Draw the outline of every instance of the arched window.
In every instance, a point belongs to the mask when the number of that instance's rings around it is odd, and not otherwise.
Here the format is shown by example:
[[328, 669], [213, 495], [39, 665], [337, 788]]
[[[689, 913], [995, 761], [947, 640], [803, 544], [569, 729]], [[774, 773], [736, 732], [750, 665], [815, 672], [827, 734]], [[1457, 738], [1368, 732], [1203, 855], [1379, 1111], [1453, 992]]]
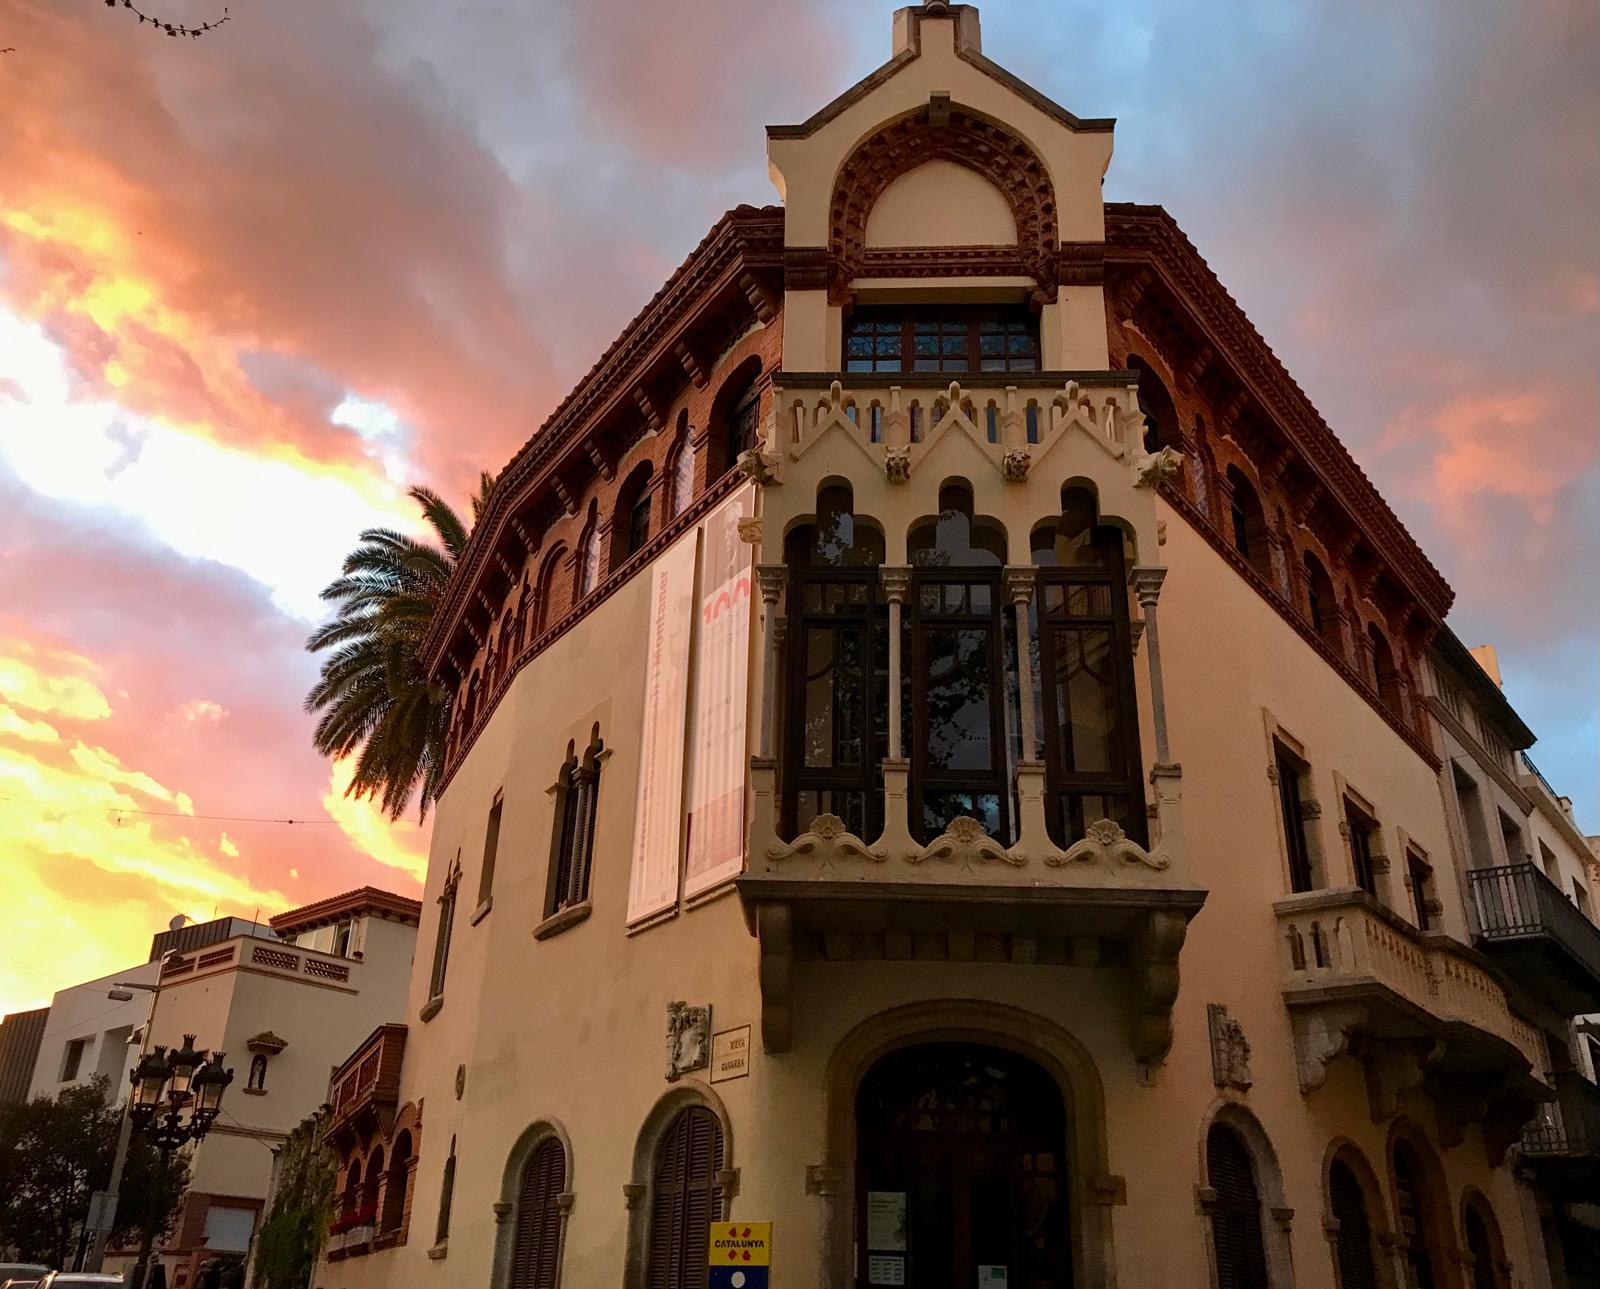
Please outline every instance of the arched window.
[[1326, 569], [1314, 554], [1307, 552], [1304, 557], [1307, 599], [1307, 613], [1310, 624], [1320, 639], [1340, 657], [1344, 657], [1344, 646], [1340, 626], [1336, 594], [1330, 577]]
[[879, 782], [881, 762], [887, 754], [888, 612], [879, 573], [885, 553], [883, 535], [854, 514], [850, 488], [839, 486], [820, 489], [814, 522], [793, 530], [788, 537], [789, 590], [788, 673], [791, 679], [787, 733], [789, 746], [784, 801], [784, 827], [790, 836], [805, 831], [818, 814], [836, 814], [856, 836], [872, 840], [882, 831], [883, 805]]
[[1267, 524], [1261, 503], [1253, 485], [1236, 466], [1229, 466], [1226, 472], [1230, 491], [1230, 513], [1234, 548], [1263, 576], [1272, 582], [1273, 574]]
[[1395, 1141], [1392, 1154], [1395, 1200], [1398, 1222], [1397, 1234], [1408, 1279], [1407, 1289], [1435, 1289], [1440, 1249], [1435, 1229], [1438, 1218], [1437, 1202], [1426, 1176], [1424, 1162], [1414, 1146], [1404, 1139]]
[[558, 573], [566, 555], [566, 547], [557, 544], [543, 559], [537, 590], [534, 637], [541, 635], [557, 621], [565, 605], [558, 602], [563, 583]]
[[1370, 624], [1368, 630], [1373, 662], [1372, 679], [1381, 702], [1396, 717], [1402, 716], [1401, 688], [1393, 651], [1386, 636], [1375, 624]]
[[1030, 642], [1036, 661], [1035, 727], [1043, 737], [1047, 771], [1049, 824], [1056, 843], [1064, 847], [1086, 836], [1088, 826], [1103, 817], [1117, 822], [1127, 834], [1143, 844], [1147, 831], [1122, 536], [1117, 529], [1099, 524], [1094, 496], [1082, 488], [1063, 489], [1061, 513], [1055, 520], [1036, 526], [1031, 535], [1032, 562], [1038, 570], [1037, 591], [1029, 607]]
[[475, 728], [478, 714], [480, 687], [480, 674], [475, 672], [468, 683], [464, 721], [464, 731], [469, 732]]
[[1329, 1211], [1338, 1224], [1335, 1247], [1338, 1289], [1380, 1289], [1377, 1246], [1367, 1205], [1366, 1191], [1354, 1170], [1345, 1160], [1336, 1157], [1328, 1167]]
[[1012, 714], [1014, 648], [1007, 650], [1001, 577], [1006, 553], [1006, 533], [995, 520], [973, 514], [972, 496], [964, 484], [952, 483], [940, 489], [939, 512], [912, 526], [906, 543], [914, 577], [910, 595], [911, 643], [911, 832], [924, 843], [934, 840], [957, 816], [975, 817], [990, 835], [1007, 843], [1015, 838], [1016, 825], [1007, 770], [1009, 734], [1019, 723]]
[[1486, 1200], [1476, 1194], [1466, 1202], [1463, 1212], [1463, 1231], [1471, 1277], [1471, 1289], [1506, 1289], [1504, 1250], [1497, 1224]]
[[1208, 1131], [1206, 1156], [1208, 1185], [1216, 1192], [1210, 1216], [1218, 1289], [1270, 1289], [1262, 1225], [1262, 1205], [1250, 1152], [1237, 1131], [1223, 1123], [1213, 1123]]
[[385, 1154], [380, 1146], [367, 1161], [367, 1168], [358, 1211], [365, 1221], [372, 1221], [376, 1219], [380, 1195], [383, 1188], [385, 1168]]
[[579, 758], [574, 744], [569, 743], [568, 754], [557, 783], [552, 857], [545, 909], [546, 918], [586, 902], [589, 896], [603, 744], [596, 724], [592, 730], [590, 743]]
[[1174, 401], [1164, 383], [1141, 357], [1134, 355], [1128, 358], [1129, 369], [1137, 373], [1139, 404], [1144, 416], [1144, 447], [1147, 452], [1155, 452], [1164, 447], [1183, 448], [1184, 442]]
[[448, 1239], [457, 1160], [456, 1153], [456, 1138], [452, 1136], [449, 1154], [446, 1159], [442, 1175], [434, 1242], [436, 1246], [445, 1244]]
[[341, 1215], [346, 1218], [350, 1218], [359, 1210], [362, 1191], [362, 1169], [360, 1160], [354, 1160], [349, 1166], [346, 1176], [341, 1205]]
[[724, 1145], [721, 1125], [714, 1111], [695, 1104], [680, 1111], [665, 1130], [657, 1146], [652, 1182], [645, 1280], [648, 1289], [687, 1289], [705, 1283], [710, 1222], [722, 1220], [722, 1196], [717, 1176], [723, 1169]]
[[518, 653], [528, 643], [529, 611], [532, 594], [524, 573], [524, 579], [517, 605], [514, 632], [514, 648]]
[[652, 508], [655, 490], [651, 487], [654, 466], [648, 461], [640, 464], [625, 478], [616, 495], [612, 524], [612, 547], [610, 567], [619, 567], [648, 544], [652, 531]]
[[579, 547], [576, 590], [578, 600], [587, 597], [596, 587], [600, 581], [601, 558], [600, 539], [597, 519], [591, 508], [590, 520], [580, 539]]
[[247, 1090], [264, 1091], [267, 1071], [267, 1056], [259, 1053], [252, 1056], [246, 1086]]
[[[515, 1211], [515, 1232], [509, 1283], [510, 1289], [556, 1289], [560, 1281], [563, 1222], [563, 1196], [566, 1189], [566, 1157], [561, 1141], [554, 1136], [543, 1139], [529, 1155], [522, 1170]], [[705, 1266], [702, 1254], [701, 1271]]]
[[671, 496], [670, 503], [670, 514], [675, 518], [686, 511], [693, 498], [694, 484], [694, 454], [692, 440], [692, 430], [687, 421], [687, 413], [682, 413], [679, 419], [679, 428], [669, 467]]
[[760, 395], [756, 376], [752, 377], [747, 384], [739, 388], [726, 403], [725, 424], [725, 468], [732, 469], [743, 453], [757, 446], [759, 435], [759, 409]]
[[392, 1147], [379, 1230], [383, 1233], [403, 1233], [407, 1211], [408, 1192], [412, 1162], [412, 1139], [409, 1131], [401, 1131]]

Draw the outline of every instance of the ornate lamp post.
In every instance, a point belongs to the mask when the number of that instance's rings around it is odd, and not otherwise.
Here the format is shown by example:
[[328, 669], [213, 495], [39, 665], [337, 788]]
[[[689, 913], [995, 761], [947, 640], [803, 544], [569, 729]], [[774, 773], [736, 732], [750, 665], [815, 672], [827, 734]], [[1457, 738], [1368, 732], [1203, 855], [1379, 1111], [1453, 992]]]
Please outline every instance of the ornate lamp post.
[[[147, 1135], [160, 1154], [155, 1190], [158, 1195], [163, 1189], [171, 1154], [189, 1143], [203, 1140], [219, 1114], [224, 1091], [233, 1079], [233, 1071], [224, 1067], [224, 1052], [207, 1053], [194, 1048], [195, 1035], [185, 1035], [183, 1047], [172, 1051], [158, 1045], [142, 1058], [130, 1075], [132, 1086], [129, 1113], [134, 1129]], [[142, 1232], [140, 1251], [132, 1283], [142, 1287], [148, 1284], [152, 1250], [156, 1232], [153, 1223], [147, 1221]]]

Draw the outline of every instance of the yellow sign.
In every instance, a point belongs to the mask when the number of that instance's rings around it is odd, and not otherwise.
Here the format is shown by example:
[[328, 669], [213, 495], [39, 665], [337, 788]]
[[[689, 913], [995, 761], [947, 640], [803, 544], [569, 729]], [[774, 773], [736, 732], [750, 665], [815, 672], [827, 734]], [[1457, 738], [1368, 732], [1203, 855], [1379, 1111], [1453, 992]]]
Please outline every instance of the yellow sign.
[[708, 1256], [709, 1265], [714, 1268], [769, 1267], [771, 1259], [771, 1236], [772, 1226], [770, 1222], [715, 1222], [710, 1225]]

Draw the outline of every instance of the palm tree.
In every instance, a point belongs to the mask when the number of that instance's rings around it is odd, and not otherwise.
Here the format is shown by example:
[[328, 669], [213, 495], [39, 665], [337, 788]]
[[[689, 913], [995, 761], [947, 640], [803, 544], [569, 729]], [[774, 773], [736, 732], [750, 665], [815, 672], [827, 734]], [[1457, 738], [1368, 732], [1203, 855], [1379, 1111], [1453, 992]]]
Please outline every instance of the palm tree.
[[[422, 486], [409, 489], [437, 540], [437, 545], [388, 528], [367, 529], [344, 562], [341, 574], [321, 592], [322, 599], [337, 606], [334, 618], [313, 632], [306, 646], [313, 653], [331, 650], [322, 661], [320, 676], [304, 702], [308, 713], [321, 714], [312, 736], [319, 753], [338, 759], [358, 752], [347, 796], [377, 799], [392, 820], [399, 818], [416, 792], [422, 818], [436, 797], [442, 772], [449, 717], [449, 692], [427, 678], [418, 653], [467, 545], [471, 529], [439, 495]], [[494, 479], [483, 472], [472, 505], [474, 525], [487, 504]]]

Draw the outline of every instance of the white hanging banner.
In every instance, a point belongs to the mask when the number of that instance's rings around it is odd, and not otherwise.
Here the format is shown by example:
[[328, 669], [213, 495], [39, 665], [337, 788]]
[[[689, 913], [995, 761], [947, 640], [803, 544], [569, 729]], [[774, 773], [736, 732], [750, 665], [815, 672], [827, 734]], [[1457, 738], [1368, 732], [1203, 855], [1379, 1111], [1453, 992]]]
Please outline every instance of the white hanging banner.
[[685, 740], [692, 632], [695, 612], [696, 532], [687, 533], [652, 564], [643, 716], [630, 882], [626, 920], [629, 926], [674, 906], [678, 897]]
[[702, 527], [689, 780], [687, 860], [683, 893], [689, 898], [738, 875], [743, 868], [745, 833], [746, 735], [753, 561], [754, 549], [739, 538], [738, 519], [754, 514], [755, 489], [752, 484], [739, 490], [707, 517]]

